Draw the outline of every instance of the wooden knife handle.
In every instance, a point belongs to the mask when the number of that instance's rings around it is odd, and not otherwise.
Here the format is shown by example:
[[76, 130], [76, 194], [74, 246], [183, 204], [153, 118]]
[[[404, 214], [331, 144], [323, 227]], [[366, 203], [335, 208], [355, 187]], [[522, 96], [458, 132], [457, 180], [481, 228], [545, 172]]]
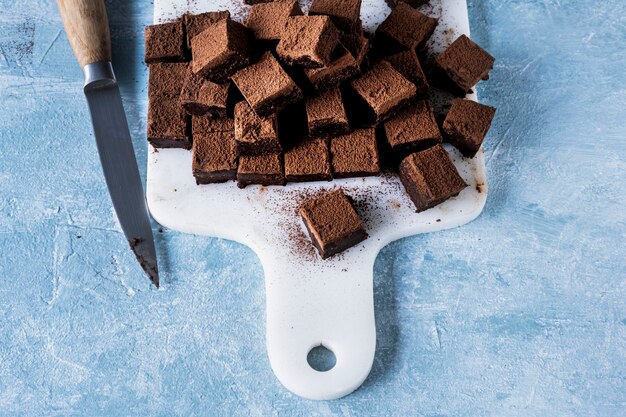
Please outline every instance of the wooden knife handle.
[[104, 3], [104, 0], [57, 0], [58, 7], [62, 18], [66, 33], [78, 62], [82, 68], [89, 64], [104, 61], [111, 61], [111, 46], [108, 20]]

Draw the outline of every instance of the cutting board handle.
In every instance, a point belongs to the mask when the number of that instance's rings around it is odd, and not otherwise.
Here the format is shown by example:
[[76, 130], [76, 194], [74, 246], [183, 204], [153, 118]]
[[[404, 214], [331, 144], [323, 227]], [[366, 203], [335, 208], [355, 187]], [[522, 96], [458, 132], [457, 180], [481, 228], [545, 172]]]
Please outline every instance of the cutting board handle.
[[62, 18], [66, 33], [79, 64], [83, 68], [89, 64], [97, 62], [111, 61], [111, 46], [108, 20], [104, 0], [57, 0], [58, 7]]
[[[280, 246], [268, 251], [263, 250], [258, 253], [265, 271], [267, 306], [267, 346], [271, 367], [282, 384], [297, 395], [313, 400], [328, 400], [343, 397], [358, 388], [368, 376], [374, 360], [376, 340], [373, 294], [373, 265], [377, 250], [361, 252], [357, 250], [352, 255], [362, 258], [362, 262], [351, 262], [344, 265], [340, 262], [326, 263], [320, 259], [316, 262], [295, 262], [293, 257], [281, 251]], [[334, 354], [336, 362], [329, 370], [316, 368], [308, 359], [311, 350], [321, 345]]]

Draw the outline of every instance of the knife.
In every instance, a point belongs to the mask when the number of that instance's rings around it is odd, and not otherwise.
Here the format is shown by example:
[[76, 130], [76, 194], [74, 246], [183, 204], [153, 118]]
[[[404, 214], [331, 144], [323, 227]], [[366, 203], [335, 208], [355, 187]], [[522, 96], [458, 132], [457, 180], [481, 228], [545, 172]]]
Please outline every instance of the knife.
[[155, 247], [144, 193], [118, 85], [111, 65], [111, 46], [107, 14], [103, 0], [57, 0], [58, 5], [65, 30], [75, 55], [85, 75], [84, 91], [90, 112], [97, 146], [105, 178], [114, 208], [123, 231], [142, 268], [158, 289], [159, 279]]

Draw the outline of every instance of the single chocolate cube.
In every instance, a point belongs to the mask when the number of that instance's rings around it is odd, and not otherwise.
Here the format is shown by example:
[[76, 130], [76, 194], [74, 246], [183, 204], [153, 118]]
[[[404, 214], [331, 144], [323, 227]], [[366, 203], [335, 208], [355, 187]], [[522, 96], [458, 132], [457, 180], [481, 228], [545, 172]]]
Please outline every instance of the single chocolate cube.
[[285, 178], [283, 170], [282, 155], [280, 152], [260, 155], [240, 155], [237, 176], [237, 184], [239, 188], [244, 188], [250, 184], [259, 184], [267, 186], [272, 185], [285, 185]]
[[357, 78], [351, 81], [351, 86], [356, 93], [367, 105], [371, 113], [370, 118], [376, 123], [383, 121], [391, 116], [416, 95], [416, 86], [408, 80], [392, 67], [390, 63], [383, 61], [373, 66], [369, 71]]
[[489, 129], [496, 110], [494, 107], [483, 105], [470, 100], [459, 99], [455, 99], [443, 123], [443, 129], [449, 142], [460, 150], [463, 155], [471, 158], [478, 152]]
[[341, 92], [339, 88], [334, 88], [308, 98], [306, 102], [306, 111], [307, 113], [309, 136], [319, 136], [330, 137], [344, 134], [350, 131], [348, 120], [344, 107]]
[[222, 131], [220, 132], [207, 132], [203, 134], [194, 136], [192, 152], [192, 170], [197, 184], [206, 184], [223, 182], [236, 179], [237, 169], [237, 156], [234, 143], [234, 133], [231, 131]]
[[230, 19], [222, 19], [210, 26], [192, 39], [192, 64], [193, 72], [217, 83], [223, 83], [238, 70], [248, 65], [251, 60], [251, 38], [248, 29], [244, 26]]
[[416, 88], [416, 92], [418, 96], [427, 96], [430, 88], [428, 82], [418, 58], [414, 50], [407, 50], [388, 57], [386, 59], [392, 66], [406, 78], [415, 84]]
[[463, 96], [469, 92], [473, 86], [477, 84], [480, 80], [487, 80], [489, 72], [493, 67], [494, 59], [491, 55], [471, 40], [466, 35], [461, 35], [442, 53], [438, 55], [435, 61], [435, 67], [437, 75], [450, 91], [459, 96]]
[[361, 6], [361, 0], [314, 0], [311, 5], [309, 11], [309, 15], [325, 15], [330, 16], [335, 25], [342, 30], [346, 32], [351, 31], [361, 26], [360, 16]]
[[364, 129], [359, 129], [347, 134], [330, 139], [330, 152], [333, 175], [336, 178], [356, 177], [376, 175], [380, 172], [380, 163], [375, 128], [368, 128]]
[[322, 258], [326, 259], [359, 243], [367, 238], [367, 234], [361, 221], [350, 199], [340, 189], [322, 195], [316, 198], [307, 201], [300, 207], [299, 212], [306, 227], [313, 244]]
[[302, 98], [302, 92], [292, 79], [288, 75], [278, 62], [270, 52], [266, 52], [261, 57], [259, 61], [239, 71], [231, 77], [232, 79], [250, 105], [259, 116], [266, 117], [277, 112]]
[[460, 193], [467, 185], [460, 176], [449, 156], [441, 144], [412, 154], [405, 158], [400, 165], [400, 179], [407, 193], [415, 205], [417, 212], [421, 212], [437, 205]]
[[308, 68], [320, 68], [330, 63], [332, 54], [337, 46], [340, 36], [340, 32], [334, 25], [328, 16], [292, 16], [287, 19], [286, 25], [276, 49], [278, 56], [286, 63], [290, 65], [297, 65]]
[[182, 61], [186, 60], [184, 48], [184, 32], [182, 19], [174, 22], [147, 26], [146, 25], [144, 34], [145, 48], [145, 63], [151, 63], [173, 61]]
[[149, 98], [147, 129], [147, 140], [156, 148], [178, 148], [191, 149], [191, 140], [189, 132], [189, 122], [188, 117], [176, 98], [155, 95]]
[[356, 33], [343, 33], [340, 42], [350, 53], [354, 58], [360, 68], [363, 69], [367, 55], [370, 45], [369, 39], [364, 36], [364, 35]]
[[282, 148], [279, 138], [278, 127], [278, 118], [276, 114], [266, 117], [261, 117], [257, 115], [246, 101], [241, 101], [235, 105], [234, 118], [235, 116], [235, 139], [238, 151], [240, 155], [257, 155], [281, 152]]
[[204, 115], [205, 116], [192, 116], [192, 136], [195, 137], [199, 135], [204, 135], [211, 132], [234, 132], [234, 120], [229, 118], [215, 118]]
[[437, 123], [434, 116], [432, 108], [428, 100], [420, 100], [408, 106], [393, 117], [384, 122], [384, 131], [387, 142], [391, 150], [395, 161], [399, 162], [409, 154], [432, 146], [441, 143], [443, 139]]
[[293, 0], [284, 0], [267, 3], [255, 4], [249, 11], [246, 19], [245, 24], [251, 31], [257, 40], [266, 41], [279, 41], [286, 26], [289, 16], [298, 16], [303, 14], [297, 1]]
[[325, 138], [315, 138], [309, 137], [302, 140], [293, 147], [285, 152], [284, 156], [285, 170], [285, 174], [287, 181], [292, 182], [319, 181], [325, 180], [329, 182], [332, 178], [328, 146], [328, 140]]
[[380, 41], [406, 49], [416, 50], [421, 49], [432, 35], [438, 23], [437, 19], [426, 16], [407, 4], [402, 2], [395, 7], [385, 21], [380, 24], [376, 32], [376, 38]]
[[182, 63], [157, 63], [149, 65], [149, 69], [148, 94], [150, 98], [154, 96], [163, 96], [173, 98], [179, 98], [188, 67], [188, 63], [180, 62]]
[[230, 85], [229, 83], [219, 84], [214, 83], [196, 74], [189, 68], [186, 75], [181, 92], [180, 99], [181, 104], [187, 113], [194, 115], [208, 115], [212, 117], [226, 117]]
[[329, 65], [321, 68], [311, 69], [306, 69], [305, 74], [309, 81], [317, 91], [321, 91], [339, 86], [341, 83], [350, 79], [357, 75], [360, 71], [358, 63], [348, 50], [344, 47], [341, 44], [333, 54], [333, 59]]
[[186, 44], [188, 49], [191, 49], [192, 45], [192, 39], [213, 24], [221, 20], [225, 20], [230, 18], [230, 13], [227, 9], [223, 11], [211, 12], [196, 14], [187, 13], [183, 16], [186, 33]]

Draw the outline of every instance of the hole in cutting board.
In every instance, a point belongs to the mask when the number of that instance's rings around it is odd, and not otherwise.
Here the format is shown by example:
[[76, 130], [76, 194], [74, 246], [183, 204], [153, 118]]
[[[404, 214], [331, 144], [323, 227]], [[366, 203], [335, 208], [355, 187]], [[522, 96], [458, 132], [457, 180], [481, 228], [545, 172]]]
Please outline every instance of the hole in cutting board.
[[310, 366], [315, 370], [321, 372], [325, 372], [331, 370], [335, 366], [336, 362], [336, 357], [334, 353], [323, 345], [320, 345], [315, 347], [310, 350], [307, 356], [307, 361]]

